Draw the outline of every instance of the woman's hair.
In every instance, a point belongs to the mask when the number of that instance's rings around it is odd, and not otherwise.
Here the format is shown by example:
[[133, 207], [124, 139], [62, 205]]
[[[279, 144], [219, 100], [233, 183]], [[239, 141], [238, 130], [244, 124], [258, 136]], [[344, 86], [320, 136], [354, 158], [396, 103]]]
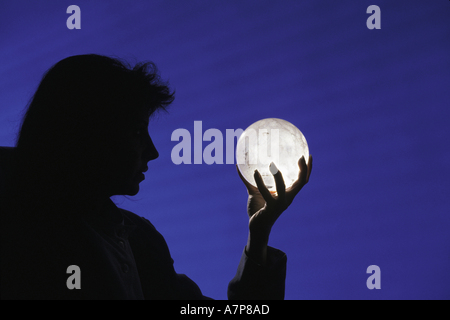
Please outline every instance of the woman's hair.
[[105, 163], [113, 153], [117, 142], [135, 129], [143, 117], [149, 117], [159, 110], [165, 110], [174, 98], [174, 94], [160, 78], [156, 67], [152, 62], [139, 63], [132, 67], [117, 59], [99, 55], [90, 54], [69, 57], [58, 62], [46, 72], [37, 90], [31, 100], [23, 120], [15, 151], [15, 163], [12, 174], [12, 183], [9, 189], [9, 197], [13, 203], [31, 203], [48, 201], [56, 195], [63, 197], [82, 189]]

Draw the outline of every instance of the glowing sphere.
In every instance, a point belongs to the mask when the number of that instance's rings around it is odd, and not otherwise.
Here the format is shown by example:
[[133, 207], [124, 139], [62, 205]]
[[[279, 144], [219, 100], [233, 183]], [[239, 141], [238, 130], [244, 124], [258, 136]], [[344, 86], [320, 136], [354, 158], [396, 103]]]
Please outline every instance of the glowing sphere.
[[[287, 190], [298, 178], [299, 170], [298, 161], [303, 155], [308, 164], [309, 151], [306, 139], [300, 130], [295, 126], [289, 122], [281, 119], [273, 118], [259, 120], [248, 127], [239, 138], [236, 149], [236, 157], [239, 170], [246, 180], [254, 186], [257, 186], [253, 176], [256, 168], [261, 175], [266, 186], [271, 193], [276, 193], [276, 187], [274, 178], [272, 172], [276, 174], [278, 168], [282, 173]], [[276, 168], [270, 165], [273, 162]]]

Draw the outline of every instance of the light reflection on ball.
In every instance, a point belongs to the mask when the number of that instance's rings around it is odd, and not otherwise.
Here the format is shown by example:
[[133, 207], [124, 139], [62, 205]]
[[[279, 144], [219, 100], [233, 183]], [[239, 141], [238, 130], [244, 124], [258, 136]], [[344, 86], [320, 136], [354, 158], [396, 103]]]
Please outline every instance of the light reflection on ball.
[[270, 163], [274, 163], [281, 172], [285, 182], [286, 188], [290, 187], [297, 180], [299, 172], [298, 161], [303, 155], [308, 164], [309, 151], [306, 139], [299, 129], [289, 122], [281, 119], [273, 118], [259, 120], [248, 127], [239, 138], [236, 149], [236, 157], [239, 170], [246, 180], [254, 186], [257, 186], [253, 176], [256, 169], [260, 172], [265, 184], [271, 193], [276, 193], [276, 186], [271, 170], [276, 173], [276, 169], [270, 168]]

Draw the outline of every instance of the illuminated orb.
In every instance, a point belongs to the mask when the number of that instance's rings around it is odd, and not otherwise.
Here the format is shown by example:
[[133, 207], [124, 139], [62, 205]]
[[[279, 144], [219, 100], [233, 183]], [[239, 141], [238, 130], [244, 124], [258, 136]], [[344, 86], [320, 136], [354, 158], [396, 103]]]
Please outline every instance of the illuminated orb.
[[274, 178], [271, 169], [275, 174], [277, 169], [269, 166], [273, 162], [282, 173], [286, 187], [289, 188], [298, 178], [299, 170], [298, 161], [303, 155], [308, 164], [309, 151], [306, 139], [300, 130], [295, 126], [289, 122], [281, 119], [273, 118], [266, 118], [258, 121], [249, 126], [242, 134], [237, 142], [236, 153], [236, 158], [239, 170], [245, 179], [254, 186], [256, 187], [256, 183], [253, 176], [256, 169], [261, 175], [266, 186], [271, 193], [276, 193], [276, 187]]

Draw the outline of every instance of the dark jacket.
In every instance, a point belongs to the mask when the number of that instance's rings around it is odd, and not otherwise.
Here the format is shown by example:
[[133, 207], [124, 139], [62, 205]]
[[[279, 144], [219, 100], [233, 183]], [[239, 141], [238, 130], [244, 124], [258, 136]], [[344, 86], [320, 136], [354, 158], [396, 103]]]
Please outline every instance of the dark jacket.
[[[26, 221], [18, 221], [2, 227], [1, 282], [0, 280], [1, 299], [207, 299], [196, 284], [186, 276], [175, 272], [169, 250], [163, 237], [148, 220], [128, 211], [118, 208], [111, 202], [108, 214], [94, 214], [88, 210], [82, 214], [65, 214], [49, 217], [34, 217]], [[244, 250], [235, 276], [228, 285], [228, 299], [284, 299], [286, 263], [286, 255], [277, 249], [269, 248], [267, 266], [262, 267], [247, 257]], [[80, 268], [80, 289], [69, 289], [67, 283], [73, 271], [68, 272], [67, 268], [74, 265]]]

